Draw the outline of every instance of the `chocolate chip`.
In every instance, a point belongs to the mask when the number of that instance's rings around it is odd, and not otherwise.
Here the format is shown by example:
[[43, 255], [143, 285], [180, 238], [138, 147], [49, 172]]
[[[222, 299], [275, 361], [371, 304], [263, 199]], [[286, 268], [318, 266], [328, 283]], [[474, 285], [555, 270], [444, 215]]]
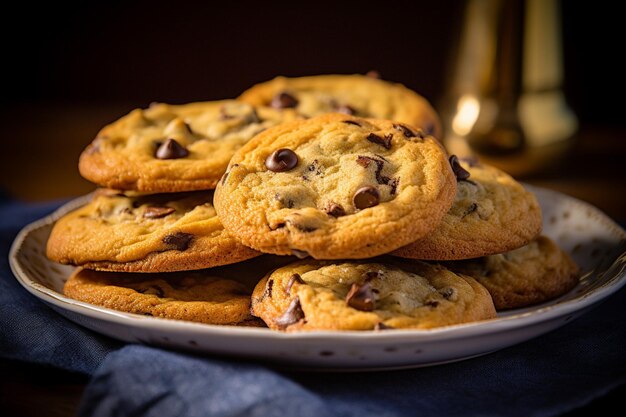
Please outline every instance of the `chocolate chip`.
[[375, 70], [371, 70], [364, 74], [368, 77], [376, 79], [380, 79], [381, 77], [381, 75], [379, 71]]
[[165, 296], [164, 292], [162, 288], [156, 285], [152, 285], [147, 288], [138, 290], [137, 291], [143, 294], [155, 295], [160, 298], [162, 298]]
[[342, 123], [354, 125], [360, 127], [362, 126], [357, 122], [352, 120], [345, 120], [343, 121], [342, 122]]
[[280, 223], [278, 223], [272, 226], [272, 225], [269, 226], [270, 230], [276, 230], [282, 228], [286, 226], [286, 223], [282, 222]]
[[274, 198], [280, 203], [282, 207], [291, 208], [295, 207], [294, 206], [294, 202], [292, 199], [283, 197], [280, 193], [275, 193]]
[[352, 107], [348, 105], [344, 104], [342, 105], [340, 105], [335, 108], [336, 112], [349, 115], [354, 115], [356, 114], [356, 110]]
[[375, 159], [367, 156], [363, 156], [359, 155], [356, 162], [360, 165], [365, 168], [369, 167], [369, 166], [371, 163], [376, 161]]
[[188, 150], [183, 146], [179, 144], [175, 139], [169, 138], [163, 143], [159, 145], [155, 153], [155, 157], [163, 160], [176, 159], [183, 158], [189, 155]]
[[365, 283], [366, 282], [368, 282], [374, 279], [376, 279], [380, 277], [380, 273], [376, 271], [369, 271], [364, 274]]
[[470, 214], [474, 212], [478, 209], [478, 205], [475, 201], [474, 203], [472, 203], [464, 213], [462, 216], [462, 218], [463, 218]]
[[290, 108], [295, 108], [298, 104], [298, 100], [294, 97], [288, 93], [284, 92], [280, 92], [274, 96], [271, 102], [270, 106], [277, 109]]
[[380, 322], [375, 325], [374, 330], [377, 331], [389, 330], [394, 329], [393, 327], [386, 325], [382, 322]]
[[166, 217], [170, 214], [175, 213], [176, 209], [169, 207], [164, 207], [152, 206], [146, 208], [143, 215], [144, 218], [155, 219]]
[[329, 215], [336, 218], [342, 216], [344, 216], [346, 213], [344, 209], [341, 205], [338, 204], [333, 202], [330, 202], [324, 209], [325, 212]]
[[449, 300], [454, 296], [455, 292], [454, 288], [450, 287], [446, 287], [440, 291], [440, 294], [447, 300]]
[[308, 252], [296, 249], [292, 249], [292, 254], [297, 257], [297, 258], [302, 259], [306, 258], [310, 256]]
[[346, 297], [346, 303], [351, 307], [361, 311], [374, 311], [374, 296], [371, 285], [368, 281], [360, 285], [356, 283], [352, 284], [351, 288]]
[[289, 294], [294, 283], [303, 284], [305, 283], [299, 274], [296, 273], [292, 275], [291, 276], [285, 288], [285, 291]]
[[276, 151], [269, 155], [266, 159], [265, 164], [268, 169], [274, 172], [283, 172], [288, 171], [294, 168], [298, 163], [298, 157], [292, 150], [283, 148]]
[[173, 250], [174, 249], [181, 251], [186, 250], [189, 246], [193, 238], [192, 234], [180, 232], [175, 233], [167, 235], [161, 240], [168, 246], [173, 246]]
[[440, 302], [432, 300], [434, 301], [427, 301], [425, 304], [425, 305], [430, 307], [435, 308], [440, 304], [438, 303]]
[[305, 316], [301, 306], [300, 301], [296, 296], [290, 304], [286, 311], [278, 318], [274, 320], [274, 324], [281, 329], [284, 329], [304, 319]]
[[397, 187], [399, 182], [399, 178], [395, 178], [387, 182], [387, 185], [391, 186], [390, 195], [395, 195], [396, 193]]
[[271, 279], [269, 280], [268, 280], [264, 296], [265, 295], [270, 298], [272, 297], [272, 292], [274, 281], [275, 280]]
[[372, 207], [378, 205], [380, 201], [380, 195], [377, 189], [371, 186], [367, 186], [361, 188], [357, 190], [353, 198], [353, 202], [356, 208], [360, 210]]
[[380, 172], [376, 172], [376, 179], [378, 183], [379, 184], [383, 185], [387, 185], [391, 182], [391, 178], [388, 177], [380, 174]]
[[406, 138], [410, 138], [417, 137], [421, 139], [425, 138], [424, 137], [420, 132], [417, 133], [413, 131], [404, 125], [400, 124], [393, 124], [394, 129], [395, 129], [401, 132]]
[[391, 134], [387, 134], [382, 137], [373, 133], [371, 133], [367, 136], [367, 140], [371, 142], [382, 146], [386, 148], [386, 149], [390, 149], [392, 147], [392, 143], [393, 135]]
[[312, 163], [307, 166], [307, 170], [310, 172], [314, 173], [316, 175], [322, 175], [323, 171], [322, 167], [319, 164], [319, 162], [316, 158]]
[[451, 155], [449, 158], [449, 162], [455, 175], [457, 179], [457, 181], [461, 181], [466, 180], [470, 177], [470, 173], [466, 170], [460, 165], [458, 157], [455, 155]]
[[382, 175], [382, 171], [384, 166], [384, 161], [376, 159], [371, 157], [358, 155], [356, 162], [360, 165], [366, 168], [373, 162], [377, 165], [375, 175], [377, 182], [382, 185], [388, 185], [392, 187], [392, 194], [395, 194], [395, 189], [397, 186], [398, 179], [392, 179], [386, 176]]

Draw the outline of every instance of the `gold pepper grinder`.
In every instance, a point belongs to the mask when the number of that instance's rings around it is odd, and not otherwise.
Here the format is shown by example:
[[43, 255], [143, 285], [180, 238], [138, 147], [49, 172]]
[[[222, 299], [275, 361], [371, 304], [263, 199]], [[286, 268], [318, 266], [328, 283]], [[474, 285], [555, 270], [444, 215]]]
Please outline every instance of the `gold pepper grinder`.
[[446, 127], [445, 142], [449, 152], [464, 156], [474, 155], [515, 175], [524, 175], [539, 171], [559, 159], [571, 145], [578, 126], [577, 119], [567, 105], [562, 89], [563, 77], [562, 45], [559, 2], [554, 0], [468, 0], [464, 21], [456, 54], [443, 112], [444, 123]]

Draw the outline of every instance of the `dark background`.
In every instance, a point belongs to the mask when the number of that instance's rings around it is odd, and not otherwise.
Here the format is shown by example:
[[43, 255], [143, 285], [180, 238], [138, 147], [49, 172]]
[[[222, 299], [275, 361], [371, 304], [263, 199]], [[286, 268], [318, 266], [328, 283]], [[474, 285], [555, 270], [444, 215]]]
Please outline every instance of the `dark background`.
[[[32, 5], [25, 3], [15, 6], [23, 12], [6, 18], [15, 20], [2, 28], [6, 89], [2, 95], [2, 106], [11, 106], [17, 102], [48, 101], [78, 102], [123, 101], [142, 106], [152, 101], [180, 102], [234, 97], [252, 84], [281, 75], [293, 76], [326, 73], [362, 73], [375, 68], [387, 79], [404, 83], [434, 101], [443, 93], [450, 46], [458, 35], [464, 2], [447, 0], [429, 1], [393, 1], [367, 3], [327, 1], [278, 3], [237, 1], [175, 2], [134, 1], [76, 5], [65, 7], [51, 1], [33, 15]], [[621, 100], [624, 92], [624, 67], [616, 62], [623, 51], [624, 29], [620, 14], [602, 2], [567, 1], [562, 3], [567, 93], [570, 102], [584, 123], [622, 123], [623, 106], [603, 106], [607, 99]]]
[[[465, 2], [446, 0], [387, 2], [252, 2], [224, 1], [188, 2], [118, 1], [66, 6], [53, 2], [38, 7], [26, 2], [12, 5], [17, 11], [7, 14], [1, 27], [3, 48], [3, 85], [1, 99], [4, 152], [0, 152], [0, 188], [14, 195], [31, 200], [77, 195], [93, 187], [79, 177], [76, 166], [79, 153], [102, 126], [134, 108], [158, 101], [178, 103], [234, 97], [253, 84], [280, 75], [294, 76], [325, 73], [362, 73], [375, 68], [385, 79], [400, 82], [421, 93], [437, 105], [444, 92], [451, 54], [450, 49], [458, 37]], [[565, 62], [565, 90], [569, 102], [587, 131], [612, 129], [609, 142], [624, 142], [624, 69], [616, 63], [623, 50], [623, 24], [619, 13], [606, 2], [562, 1]]]

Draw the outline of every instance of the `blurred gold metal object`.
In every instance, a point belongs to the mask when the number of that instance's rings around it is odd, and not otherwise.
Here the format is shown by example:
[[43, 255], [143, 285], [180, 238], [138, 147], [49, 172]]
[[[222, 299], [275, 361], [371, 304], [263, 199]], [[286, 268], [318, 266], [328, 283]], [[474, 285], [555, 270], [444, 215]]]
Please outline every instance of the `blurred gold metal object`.
[[446, 129], [445, 142], [450, 152], [460, 155], [478, 154], [481, 158], [515, 175], [524, 175], [538, 170], [553, 162], [569, 148], [578, 126], [577, 119], [567, 105], [562, 91], [563, 69], [559, 0], [468, 0], [461, 36], [453, 62], [454, 67], [443, 112]]

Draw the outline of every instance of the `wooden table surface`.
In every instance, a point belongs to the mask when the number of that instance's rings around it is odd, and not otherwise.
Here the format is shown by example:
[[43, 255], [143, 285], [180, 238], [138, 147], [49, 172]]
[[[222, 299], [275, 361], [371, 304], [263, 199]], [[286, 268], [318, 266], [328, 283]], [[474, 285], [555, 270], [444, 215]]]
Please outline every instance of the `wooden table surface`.
[[[38, 201], [77, 196], [91, 191], [94, 186], [80, 177], [77, 168], [78, 155], [101, 127], [138, 105], [145, 105], [149, 103], [87, 103], [80, 105], [30, 103], [2, 110], [4, 136], [2, 142], [3, 152], [0, 152], [0, 190], [25, 201]], [[571, 151], [562, 163], [554, 166], [548, 171], [524, 178], [526, 182], [563, 192], [591, 203], [622, 223], [626, 220], [626, 185], [624, 172], [626, 153], [626, 127], [583, 126]], [[89, 378], [85, 376], [36, 365], [0, 359], [0, 409], [4, 416], [70, 416], [75, 414], [82, 393]], [[626, 389], [621, 387], [599, 400], [568, 415], [586, 415], [602, 406], [621, 400]]]

